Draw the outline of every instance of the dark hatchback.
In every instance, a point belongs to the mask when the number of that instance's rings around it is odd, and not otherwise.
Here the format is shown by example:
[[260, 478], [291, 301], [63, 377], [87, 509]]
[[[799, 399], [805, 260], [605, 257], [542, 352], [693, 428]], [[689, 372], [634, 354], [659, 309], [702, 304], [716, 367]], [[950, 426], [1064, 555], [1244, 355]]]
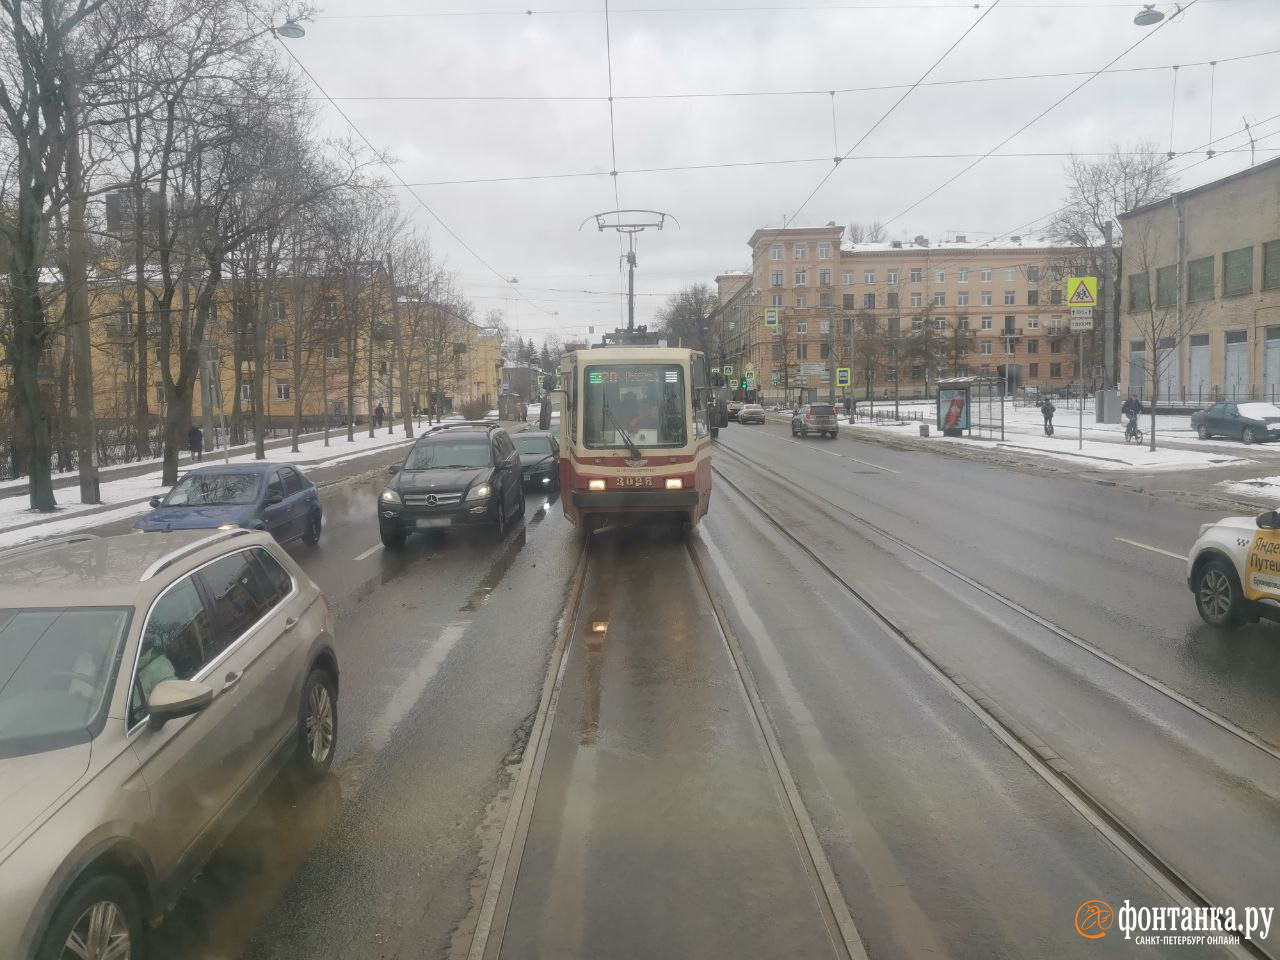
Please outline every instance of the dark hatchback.
[[389, 549], [399, 549], [410, 533], [460, 527], [491, 526], [500, 538], [505, 537], [511, 523], [524, 517], [524, 504], [520, 456], [506, 430], [491, 423], [453, 423], [431, 430], [416, 442], [400, 466], [390, 468], [394, 475], [378, 498], [377, 511], [382, 543]]
[[1268, 402], [1218, 402], [1203, 410], [1196, 411], [1191, 417], [1191, 425], [1201, 439], [1219, 436], [1240, 440], [1245, 443], [1265, 442], [1280, 439], [1280, 408]]
[[177, 530], [211, 529], [234, 526], [267, 531], [281, 544], [301, 540], [313, 546], [321, 537], [322, 509], [316, 486], [299, 468], [291, 465], [266, 462], [201, 467], [188, 471], [164, 498], [156, 497], [151, 500], [152, 511], [138, 521], [135, 528], [147, 532], [165, 532]]
[[520, 455], [522, 480], [527, 490], [550, 490], [557, 489], [559, 485], [559, 452], [558, 441], [551, 433], [527, 431], [512, 435], [512, 440]]

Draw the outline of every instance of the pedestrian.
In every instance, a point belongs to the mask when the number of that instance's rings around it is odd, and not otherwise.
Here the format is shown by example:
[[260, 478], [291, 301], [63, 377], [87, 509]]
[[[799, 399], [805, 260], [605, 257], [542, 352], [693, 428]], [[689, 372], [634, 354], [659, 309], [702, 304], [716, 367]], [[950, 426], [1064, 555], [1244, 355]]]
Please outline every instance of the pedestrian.
[[188, 433], [188, 441], [192, 459], [198, 461], [202, 461], [203, 436], [202, 431], [198, 425], [193, 424]]
[[376, 425], [379, 429], [383, 425], [383, 421], [385, 416], [385, 410], [382, 404], [379, 402], [376, 407], [374, 413]]
[[1046, 436], [1053, 436], [1054, 432], [1053, 421], [1053, 416], [1056, 410], [1050, 398], [1046, 397], [1039, 404], [1044, 423], [1044, 431]]

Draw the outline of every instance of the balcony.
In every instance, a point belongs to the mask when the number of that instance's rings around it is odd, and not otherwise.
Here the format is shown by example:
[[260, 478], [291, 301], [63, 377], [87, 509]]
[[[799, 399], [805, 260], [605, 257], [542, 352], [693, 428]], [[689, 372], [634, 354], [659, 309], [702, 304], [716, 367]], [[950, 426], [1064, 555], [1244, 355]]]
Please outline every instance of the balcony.
[[999, 332], [1000, 336], [1006, 338], [1019, 338], [1023, 336], [1023, 328], [1016, 328], [1006, 327]]

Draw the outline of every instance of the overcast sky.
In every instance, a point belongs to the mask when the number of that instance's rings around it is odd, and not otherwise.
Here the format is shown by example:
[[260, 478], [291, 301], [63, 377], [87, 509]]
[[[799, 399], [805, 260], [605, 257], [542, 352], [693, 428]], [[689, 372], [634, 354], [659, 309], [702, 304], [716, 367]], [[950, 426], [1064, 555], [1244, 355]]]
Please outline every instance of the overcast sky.
[[[891, 220], [891, 237], [1006, 234], [1052, 212], [1062, 201], [1065, 153], [1106, 151], [1113, 142], [1169, 144], [1174, 70], [1179, 63], [1172, 148], [1197, 152], [1174, 161], [1186, 188], [1249, 165], [1243, 117], [1255, 127], [1259, 161], [1280, 155], [1280, 55], [1226, 60], [1280, 49], [1280, 0], [1204, 0], [1158, 29], [1132, 24], [1141, 3], [1112, 0], [1002, 0], [996, 5], [930, 0], [613, 0], [609, 14], [619, 205], [668, 211], [680, 222], [638, 237], [637, 322], [645, 322], [678, 287], [750, 266], [747, 239], [755, 228], [783, 225], [832, 167], [831, 156], [848, 151], [905, 91], [900, 89], [836, 93], [834, 130], [830, 90], [914, 83], [975, 21], [987, 14], [932, 72], [925, 83], [1084, 70], [1085, 75], [918, 87], [875, 129], [807, 204], [793, 225]], [[496, 0], [330, 0], [291, 49], [368, 138], [397, 158], [399, 172], [435, 212], [500, 275], [519, 278], [520, 297], [437, 225], [407, 191], [397, 188], [406, 209], [421, 221], [482, 313], [497, 307], [520, 335], [571, 337], [614, 327], [623, 319], [618, 238], [581, 222], [614, 206], [604, 0], [548, 0], [543, 10]], [[1102, 74], [973, 170], [907, 213], [902, 212], [973, 161], [971, 157], [913, 158], [925, 154], [984, 154], [1144, 36], [1112, 69], [1157, 66], [1164, 69]], [[1219, 150], [1246, 147], [1201, 163], [1210, 133], [1210, 67], [1191, 64], [1215, 59], [1212, 130]], [[801, 160], [779, 164], [660, 172], [626, 172], [658, 167]], [[663, 94], [743, 94], [814, 90], [808, 94], [626, 99]], [[538, 177], [557, 174], [596, 175], [444, 185], [438, 181]], [[327, 104], [322, 113], [336, 133], [344, 124]]]

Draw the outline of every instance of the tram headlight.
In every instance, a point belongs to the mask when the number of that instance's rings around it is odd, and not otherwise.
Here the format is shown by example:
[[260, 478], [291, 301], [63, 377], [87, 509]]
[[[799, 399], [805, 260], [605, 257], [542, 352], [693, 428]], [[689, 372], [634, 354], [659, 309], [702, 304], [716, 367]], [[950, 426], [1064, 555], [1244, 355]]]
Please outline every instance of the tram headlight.
[[606, 488], [606, 483], [604, 479], [592, 479], [588, 481], [588, 491], [604, 491]]
[[683, 482], [681, 478], [668, 478], [665, 483], [666, 489], [669, 490], [679, 490], [683, 488]]

